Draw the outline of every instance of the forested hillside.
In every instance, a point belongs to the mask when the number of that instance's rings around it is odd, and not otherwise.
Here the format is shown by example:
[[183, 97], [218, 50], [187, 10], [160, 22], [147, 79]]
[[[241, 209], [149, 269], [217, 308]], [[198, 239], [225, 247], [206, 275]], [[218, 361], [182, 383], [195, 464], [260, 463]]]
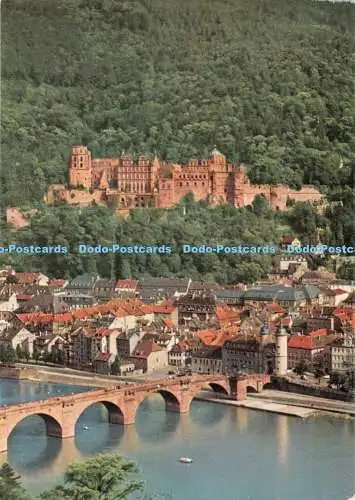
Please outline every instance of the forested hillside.
[[2, 98], [1, 199], [3, 205], [19, 205], [41, 199], [48, 183], [65, 181], [68, 154], [73, 143], [86, 143], [95, 156], [116, 155], [122, 151], [154, 153], [165, 159], [180, 162], [192, 157], [205, 157], [215, 144], [232, 161], [241, 161], [249, 164], [249, 176], [253, 181], [265, 183], [284, 182], [296, 187], [305, 182], [340, 189], [351, 182], [351, 168], [355, 164], [353, 60], [352, 55], [355, 6], [307, 0], [73, 0], [2, 0]]
[[[192, 195], [187, 195], [180, 205], [171, 210], [153, 209], [133, 210], [127, 219], [118, 218], [106, 207], [91, 206], [84, 209], [66, 206], [42, 207], [35, 216], [30, 219], [30, 226], [14, 233], [0, 220], [1, 245], [15, 244], [28, 245], [60, 245], [69, 246], [69, 255], [1, 255], [1, 265], [12, 265], [16, 270], [41, 271], [52, 277], [72, 277], [83, 272], [96, 272], [105, 277], [113, 276], [120, 278], [151, 276], [169, 276], [188, 277], [198, 280], [229, 284], [241, 282], [250, 283], [266, 277], [271, 268], [278, 260], [281, 255], [261, 254], [199, 254], [184, 254], [182, 245], [213, 245], [220, 244], [228, 246], [247, 245], [261, 246], [268, 245], [277, 247], [283, 236], [298, 235], [304, 244], [317, 243], [317, 232], [321, 234], [322, 242], [333, 245], [351, 245], [354, 232], [353, 214], [348, 206], [331, 208], [326, 217], [319, 216], [309, 203], [298, 203], [287, 213], [271, 211], [263, 197], [256, 197], [252, 206], [240, 209], [224, 204], [213, 208], [202, 202], [194, 203]], [[164, 245], [173, 247], [171, 255], [107, 255], [82, 255], [77, 252], [80, 244], [106, 245], [118, 242], [123, 245]], [[309, 264], [332, 265], [329, 261], [311, 259]], [[355, 279], [353, 267], [346, 270], [348, 278]]]

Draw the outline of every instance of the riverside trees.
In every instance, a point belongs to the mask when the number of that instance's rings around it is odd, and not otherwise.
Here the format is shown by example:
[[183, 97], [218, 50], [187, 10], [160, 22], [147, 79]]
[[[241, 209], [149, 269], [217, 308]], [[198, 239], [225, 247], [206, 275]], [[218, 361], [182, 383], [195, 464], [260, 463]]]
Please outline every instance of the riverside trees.
[[67, 469], [64, 476], [64, 484], [44, 492], [38, 497], [33, 497], [21, 486], [20, 478], [8, 464], [4, 464], [0, 469], [0, 498], [8, 500], [43, 500], [123, 500], [128, 498], [130, 494], [143, 489], [144, 484], [142, 481], [135, 478], [138, 472], [137, 466], [133, 463], [116, 454], [108, 454], [106, 455], [100, 455], [83, 462], [73, 462]]

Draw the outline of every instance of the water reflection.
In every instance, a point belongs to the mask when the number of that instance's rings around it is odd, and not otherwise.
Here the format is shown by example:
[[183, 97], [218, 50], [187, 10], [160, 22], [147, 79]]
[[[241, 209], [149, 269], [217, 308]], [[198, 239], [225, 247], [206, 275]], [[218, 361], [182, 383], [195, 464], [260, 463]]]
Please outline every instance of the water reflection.
[[281, 415], [279, 416], [278, 427], [278, 460], [280, 465], [286, 465], [288, 461], [289, 453], [289, 431], [288, 427], [289, 421], [289, 417]]
[[248, 410], [244, 408], [238, 407], [240, 408], [236, 408], [235, 416], [237, 429], [240, 434], [244, 434], [247, 432], [248, 428]]
[[[82, 460], [88, 456], [114, 450], [139, 464], [143, 480], [147, 481], [149, 494], [158, 492], [171, 493], [176, 500], [189, 500], [219, 498], [230, 500], [241, 498], [284, 500], [297, 500], [301, 498], [349, 498], [353, 492], [353, 453], [354, 421], [345, 422], [321, 418], [305, 420], [274, 415], [256, 411], [198, 401], [192, 403], [190, 413], [182, 415], [166, 412], [164, 401], [158, 397], [147, 399], [138, 410], [136, 424], [125, 427], [108, 423], [105, 406], [91, 406], [79, 419], [76, 438], [61, 440], [45, 436], [45, 426], [40, 417], [30, 417], [19, 424], [10, 437], [8, 454], [0, 454], [0, 462], [9, 461], [22, 475], [24, 484], [34, 495], [58, 483], [68, 465], [75, 460]], [[179, 463], [179, 456], [192, 456], [195, 464], [186, 467]]]
[[122, 425], [110, 424], [108, 420], [108, 409], [102, 404], [94, 404], [84, 411], [76, 423], [75, 436], [75, 443], [79, 451], [85, 456], [112, 450], [118, 446], [124, 433], [124, 428]]
[[136, 415], [136, 422], [135, 424], [139, 438], [144, 442], [153, 443], [158, 441], [167, 441], [175, 434], [180, 420], [180, 414], [174, 412], [166, 411], [165, 406], [165, 402], [162, 396], [158, 395], [153, 395], [150, 397], [145, 399], [138, 408]]
[[7, 380], [1, 379], [0, 390], [0, 404], [15, 404], [21, 402], [25, 402], [46, 399], [55, 396], [60, 396], [75, 393], [85, 392], [95, 390], [93, 387], [77, 386], [69, 386], [65, 384], [59, 384], [44, 382], [39, 382], [12, 380]]
[[202, 403], [196, 400], [193, 400], [190, 407], [190, 415], [191, 419], [194, 423], [204, 427], [212, 428], [217, 425], [225, 418], [227, 414], [229, 409], [227, 405], [221, 404], [212, 404], [208, 402]]
[[13, 430], [8, 440], [8, 447], [7, 460], [14, 465], [19, 472], [25, 471], [33, 473], [39, 471], [39, 469], [45, 470], [58, 456], [61, 452], [62, 448], [62, 440], [50, 437], [46, 435], [46, 428], [44, 420], [39, 416], [30, 416], [21, 421]]

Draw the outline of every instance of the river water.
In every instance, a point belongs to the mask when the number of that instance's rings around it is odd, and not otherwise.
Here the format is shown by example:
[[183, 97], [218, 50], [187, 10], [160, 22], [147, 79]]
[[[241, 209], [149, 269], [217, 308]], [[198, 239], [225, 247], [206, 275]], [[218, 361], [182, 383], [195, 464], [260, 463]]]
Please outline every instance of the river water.
[[[9, 439], [8, 453], [0, 454], [0, 462], [8, 461], [22, 476], [24, 485], [33, 493], [37, 493], [59, 482], [67, 465], [74, 460], [82, 460], [100, 453], [115, 451], [137, 462], [146, 485], [145, 494], [156, 494], [160, 498], [181, 500], [345, 500], [355, 493], [354, 454], [355, 421], [318, 417], [306, 420], [194, 400], [189, 415], [166, 413], [162, 398], [157, 395], [145, 400], [138, 410], [136, 425], [125, 427], [108, 423], [105, 407], [98, 405], [90, 407], [78, 420], [75, 438], [62, 441], [45, 435], [43, 422], [40, 417], [29, 417], [18, 424]], [[52, 394], [68, 394], [85, 390], [84, 388], [54, 384], [0, 380], [0, 405], [45, 398]], [[178, 458], [186, 455], [195, 459], [192, 465], [180, 464]]]

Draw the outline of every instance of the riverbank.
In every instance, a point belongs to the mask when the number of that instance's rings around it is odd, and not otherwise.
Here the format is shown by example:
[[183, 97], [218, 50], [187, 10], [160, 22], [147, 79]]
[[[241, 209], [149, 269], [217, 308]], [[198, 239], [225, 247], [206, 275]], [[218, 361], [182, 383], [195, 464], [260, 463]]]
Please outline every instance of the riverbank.
[[292, 394], [274, 394], [281, 391], [265, 391], [265, 393], [252, 394], [248, 394], [248, 399], [241, 401], [235, 401], [208, 391], [203, 391], [195, 398], [203, 401], [216, 403], [256, 410], [270, 412], [282, 415], [294, 416], [301, 418], [307, 418], [321, 413], [353, 419], [355, 418], [355, 408], [352, 404], [340, 402], [335, 403], [328, 400], [324, 399]]
[[302, 408], [294, 406], [274, 403], [272, 402], [258, 400], [253, 398], [253, 400], [247, 399], [243, 401], [236, 401], [215, 396], [206, 391], [207, 394], [201, 393], [194, 399], [202, 401], [222, 404], [267, 412], [275, 413], [281, 415], [293, 416], [301, 418], [307, 418], [316, 415], [317, 411], [313, 409]]
[[106, 388], [116, 386], [118, 382], [135, 383], [141, 383], [145, 380], [125, 377], [107, 376], [89, 372], [85, 372], [67, 368], [60, 368], [31, 365], [18, 364], [14, 367], [0, 366], [0, 379], [21, 380], [26, 380], [36, 382], [44, 382], [65, 384], [72, 385], [83, 385], [91, 387]]
[[313, 396], [284, 392], [286, 391], [272, 390], [267, 389], [258, 394], [248, 394], [251, 398], [265, 401], [269, 401], [282, 404], [287, 404], [304, 408], [309, 408], [323, 412], [340, 414], [355, 417], [355, 407], [354, 403], [350, 402], [331, 400], [324, 398]]

